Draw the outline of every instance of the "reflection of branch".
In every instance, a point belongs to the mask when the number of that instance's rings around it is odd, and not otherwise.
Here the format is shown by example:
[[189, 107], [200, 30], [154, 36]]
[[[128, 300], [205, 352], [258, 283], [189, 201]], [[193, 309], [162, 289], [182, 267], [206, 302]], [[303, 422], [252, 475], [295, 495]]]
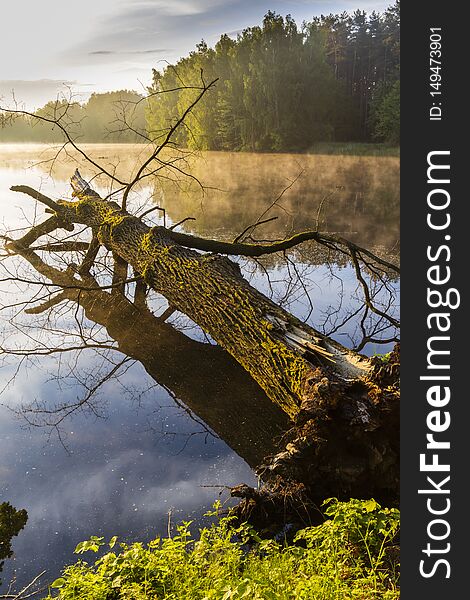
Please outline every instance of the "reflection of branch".
[[376, 338], [368, 336], [365, 336], [361, 341], [355, 348], [357, 352], [361, 352], [365, 346], [369, 343], [380, 345], [382, 345], [399, 342], [399, 337], [395, 336], [388, 338]]
[[332, 198], [335, 193], [335, 191], [330, 192], [330, 193], [323, 197], [318, 207], [316, 219], [316, 229], [318, 230], [320, 227], [320, 218], [324, 203]]
[[42, 223], [33, 227], [22, 237], [17, 240], [10, 240], [4, 245], [8, 253], [12, 254], [16, 253], [15, 246], [19, 246], [25, 248], [29, 247], [33, 243], [39, 238], [52, 232], [59, 228], [63, 228], [69, 231], [73, 231], [74, 226], [71, 224], [66, 224], [54, 215]]
[[89, 274], [98, 253], [100, 246], [97, 236], [93, 233], [92, 239], [90, 243], [85, 256], [78, 270], [78, 273], [83, 276]]
[[183, 219], [172, 225], [169, 229], [172, 230], [186, 222], [192, 220], [190, 221], [194, 221], [197, 220], [193, 217], [187, 217]]
[[[91, 387], [87, 387], [88, 391], [83, 397], [76, 402], [59, 405], [52, 409], [40, 408], [39, 406], [29, 408], [23, 407], [19, 412], [31, 426], [43, 426], [42, 422], [39, 424], [35, 419], [39, 416], [46, 420], [44, 424], [59, 432], [60, 426], [64, 420], [87, 405], [98, 416], [93, 406], [89, 405], [90, 400], [103, 385], [113, 378], [121, 367], [128, 362], [133, 362], [131, 358], [126, 356], [111, 369], [106, 375], [102, 376], [96, 384]], [[118, 348], [110, 348], [114, 351]], [[27, 415], [35, 415], [31, 418]]]
[[45, 244], [39, 246], [31, 247], [31, 250], [37, 251], [58, 252], [79, 252], [86, 251], [90, 248], [90, 243], [86, 242], [74, 241], [62, 242], [53, 242]]
[[243, 238], [244, 234], [250, 229], [252, 234], [256, 228], [263, 223], [273, 220], [272, 218], [264, 220], [263, 221], [263, 217], [269, 213], [274, 206], [276, 206], [287, 212], [285, 208], [278, 204], [279, 201], [288, 190], [294, 185], [304, 172], [303, 168], [297, 175], [280, 193], [275, 199], [259, 216], [255, 223], [249, 226], [239, 235], [235, 238], [234, 243], [238, 242], [239, 240]]
[[164, 226], [166, 226], [166, 211], [164, 208], [157, 206], [153, 206], [155, 207], [150, 208], [140, 215], [139, 216], [140, 220], [141, 219], [151, 213], [157, 210], [162, 211], [163, 215]]
[[307, 315], [304, 319], [306, 323], [314, 311], [314, 306], [309, 293], [305, 284], [298, 270], [296, 263], [288, 257], [286, 252], [284, 252], [284, 257], [288, 265], [292, 266], [298, 281], [300, 285], [309, 304], [309, 311]]
[[42, 304], [24, 310], [25, 314], [40, 314], [61, 303], [66, 300], [69, 300], [71, 295], [70, 292], [64, 290], [51, 298]]
[[142, 279], [138, 279], [135, 286], [134, 295], [134, 301], [135, 305], [140, 307], [143, 310], [147, 308], [146, 299], [148, 291], [148, 287]]
[[129, 264], [121, 258], [118, 254], [114, 253], [113, 254], [114, 267], [112, 276], [113, 292], [121, 293], [124, 297], [125, 293]]
[[77, 285], [69, 285], [58, 283], [52, 283], [30, 280], [15, 276], [13, 277], [8, 277], [0, 279], [0, 283], [5, 282], [14, 282], [25, 283], [31, 285], [38, 285], [46, 287], [58, 288], [59, 287], [67, 290], [90, 291], [95, 291], [97, 288], [102, 290], [119, 288], [124, 285], [142, 280], [140, 276], [117, 281], [112, 284], [96, 286], [89, 286], [81, 285], [77, 279]]
[[387, 320], [395, 327], [399, 328], [399, 322], [394, 318], [382, 311], [372, 302], [369, 288], [362, 274], [356, 249], [351, 249], [350, 254], [353, 264], [355, 270], [356, 276], [362, 287], [364, 296], [365, 302], [367, 306], [371, 311]]
[[9, 593], [2, 595], [0, 595], [0, 599], [20, 600], [24, 600], [42, 592], [47, 588], [36, 589], [38, 590], [26, 594], [46, 572], [46, 569], [40, 573], [18, 593]]
[[[366, 283], [371, 302], [383, 304], [380, 300], [384, 293], [387, 300], [382, 310], [387, 316], [382, 317], [370, 309], [368, 305], [359, 296], [353, 295], [359, 303], [358, 307], [345, 312], [343, 307], [344, 291], [343, 281], [332, 269], [328, 264], [331, 278], [337, 280], [340, 288], [337, 293], [338, 305], [334, 308], [330, 305], [325, 312], [321, 330], [326, 336], [330, 337], [335, 334], [344, 335], [349, 339], [351, 347], [357, 352], [361, 352], [367, 344], [373, 343], [378, 344], [386, 344], [399, 341], [397, 328], [393, 325], [387, 317], [388, 315], [393, 313], [396, 291], [388, 285], [388, 281], [382, 276], [377, 276], [377, 279], [370, 279]], [[346, 325], [356, 323], [354, 333], [349, 334], [343, 330]], [[357, 293], [362, 286], [359, 282], [356, 291]], [[385, 339], [384, 332], [389, 332], [389, 336]], [[356, 336], [358, 331], [360, 336]]]
[[156, 318], [160, 321], [164, 322], [168, 320], [176, 311], [175, 307], [171, 305], [169, 305], [164, 311], [164, 312]]
[[254, 229], [258, 226], [278, 219], [278, 218], [279, 217], [275, 216], [264, 220], [259, 220], [255, 223], [250, 225], [243, 230], [241, 234], [240, 234], [235, 238], [233, 243], [236, 243], [243, 239], [244, 237], [248, 232], [253, 233]]
[[0, 354], [5, 354], [17, 356], [47, 356], [55, 354], [64, 354], [67, 352], [79, 351], [87, 349], [102, 349], [115, 350], [119, 349], [115, 346], [102, 343], [92, 344], [85, 343], [85, 344], [78, 346], [70, 346], [58, 348], [52, 348], [44, 350], [31, 349], [17, 350], [0, 347]]

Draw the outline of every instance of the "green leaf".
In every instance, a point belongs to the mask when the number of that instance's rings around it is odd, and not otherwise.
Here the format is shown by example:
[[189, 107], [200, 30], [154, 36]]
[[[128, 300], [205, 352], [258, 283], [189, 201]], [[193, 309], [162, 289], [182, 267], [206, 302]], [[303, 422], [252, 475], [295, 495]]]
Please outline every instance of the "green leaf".
[[111, 550], [115, 545], [118, 538], [117, 536], [113, 536], [109, 542], [109, 546]]
[[88, 551], [98, 552], [100, 547], [103, 543], [104, 538], [102, 537], [93, 536], [88, 540], [84, 541], [78, 544], [75, 549], [74, 553], [81, 554]]
[[365, 509], [367, 512], [371, 512], [375, 510], [377, 508], [377, 504], [375, 500], [373, 499], [371, 499], [367, 501], [364, 501], [363, 505]]
[[51, 587], [54, 588], [59, 588], [63, 587], [66, 583], [66, 580], [63, 578], [59, 578], [52, 582]]
[[84, 550], [85, 542], [80, 542], [76, 547], [74, 551], [74, 553], [79, 554], [84, 552]]

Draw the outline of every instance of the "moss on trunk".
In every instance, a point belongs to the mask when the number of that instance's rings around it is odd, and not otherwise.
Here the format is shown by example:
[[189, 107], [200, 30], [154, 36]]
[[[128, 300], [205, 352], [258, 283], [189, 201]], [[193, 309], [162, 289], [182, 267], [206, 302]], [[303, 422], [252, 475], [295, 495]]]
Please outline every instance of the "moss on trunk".
[[313, 404], [318, 395], [317, 384], [326, 373], [341, 377], [360, 377], [366, 374], [370, 366], [366, 359], [325, 338], [320, 333], [300, 322], [250, 285], [241, 275], [238, 265], [225, 256], [203, 253], [178, 245], [164, 227], [150, 228], [140, 220], [124, 211], [116, 203], [105, 201], [89, 189], [84, 193], [79, 193], [77, 202], [61, 202], [64, 213], [70, 221], [87, 225], [96, 231], [99, 242], [133, 267], [134, 271], [140, 274], [148, 286], [165, 296], [171, 305], [194, 321], [244, 367], [270, 398], [294, 420], [302, 409]]

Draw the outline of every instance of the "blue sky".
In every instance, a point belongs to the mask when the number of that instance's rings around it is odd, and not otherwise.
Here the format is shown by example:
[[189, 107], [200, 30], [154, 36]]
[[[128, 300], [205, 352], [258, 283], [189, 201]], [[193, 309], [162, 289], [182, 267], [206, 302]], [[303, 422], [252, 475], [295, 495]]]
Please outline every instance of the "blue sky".
[[3, 27], [0, 39], [0, 51], [3, 58], [0, 68], [0, 93], [4, 104], [12, 101], [11, 89], [15, 91], [16, 99], [25, 102], [30, 109], [43, 104], [65, 88], [64, 83], [84, 98], [90, 93], [122, 88], [142, 90], [150, 81], [152, 67], [163, 67], [166, 61], [173, 62], [193, 49], [203, 37], [210, 46], [214, 44], [222, 33], [231, 33], [261, 22], [263, 15], [269, 10], [291, 15], [299, 23], [316, 15], [360, 9], [370, 12], [374, 10], [383, 11], [392, 1], [370, 0], [82, 0], [78, 3], [66, 3], [62, 0], [27, 0], [23, 2], [7, 2], [2, 7], [2, 19], [9, 27]]

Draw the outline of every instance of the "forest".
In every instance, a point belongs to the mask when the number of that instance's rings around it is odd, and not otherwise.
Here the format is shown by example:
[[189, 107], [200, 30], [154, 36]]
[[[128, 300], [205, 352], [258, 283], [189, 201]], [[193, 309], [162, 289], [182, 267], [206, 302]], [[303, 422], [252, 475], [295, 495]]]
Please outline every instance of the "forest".
[[191, 91], [186, 89], [171, 95], [158, 92], [198, 82], [202, 77], [209, 81], [218, 78], [216, 93], [207, 96], [190, 117], [189, 127], [180, 132], [180, 144], [213, 150], [285, 151], [308, 150], [312, 143], [320, 141], [362, 141], [379, 140], [397, 144], [399, 140], [399, 2], [382, 14], [360, 11], [317, 17], [299, 27], [289, 15], [285, 18], [272, 12], [267, 13], [261, 26], [246, 29], [234, 40], [223, 34], [213, 50], [202, 41], [189, 56], [161, 72], [154, 70], [147, 120], [150, 134], [159, 132], [173, 119], [179, 115]]
[[[284, 17], [269, 10], [261, 25], [245, 29], [234, 39], [227, 34], [222, 35], [213, 49], [202, 40], [193, 52], [161, 71], [153, 70], [153, 82], [146, 96], [126, 90], [92, 95], [86, 103], [75, 102], [71, 97], [49, 102], [34, 114], [52, 119], [65, 112], [75, 138], [81, 142], [145, 142], [149, 138], [156, 139], [174, 122], [179, 119], [202, 79], [206, 82], [217, 80], [213, 88], [189, 115], [185, 127], [178, 130], [176, 142], [186, 147], [204, 150], [253, 151], [309, 151], [316, 142], [375, 141], [399, 145], [400, 53], [400, 29], [399, 0], [383, 13], [359, 11], [352, 13], [322, 15], [299, 25], [289, 15]], [[61, 132], [46, 122], [40, 122], [30, 115], [20, 115], [0, 131], [0, 139], [5, 142], [22, 141], [48, 142], [61, 140]]]

